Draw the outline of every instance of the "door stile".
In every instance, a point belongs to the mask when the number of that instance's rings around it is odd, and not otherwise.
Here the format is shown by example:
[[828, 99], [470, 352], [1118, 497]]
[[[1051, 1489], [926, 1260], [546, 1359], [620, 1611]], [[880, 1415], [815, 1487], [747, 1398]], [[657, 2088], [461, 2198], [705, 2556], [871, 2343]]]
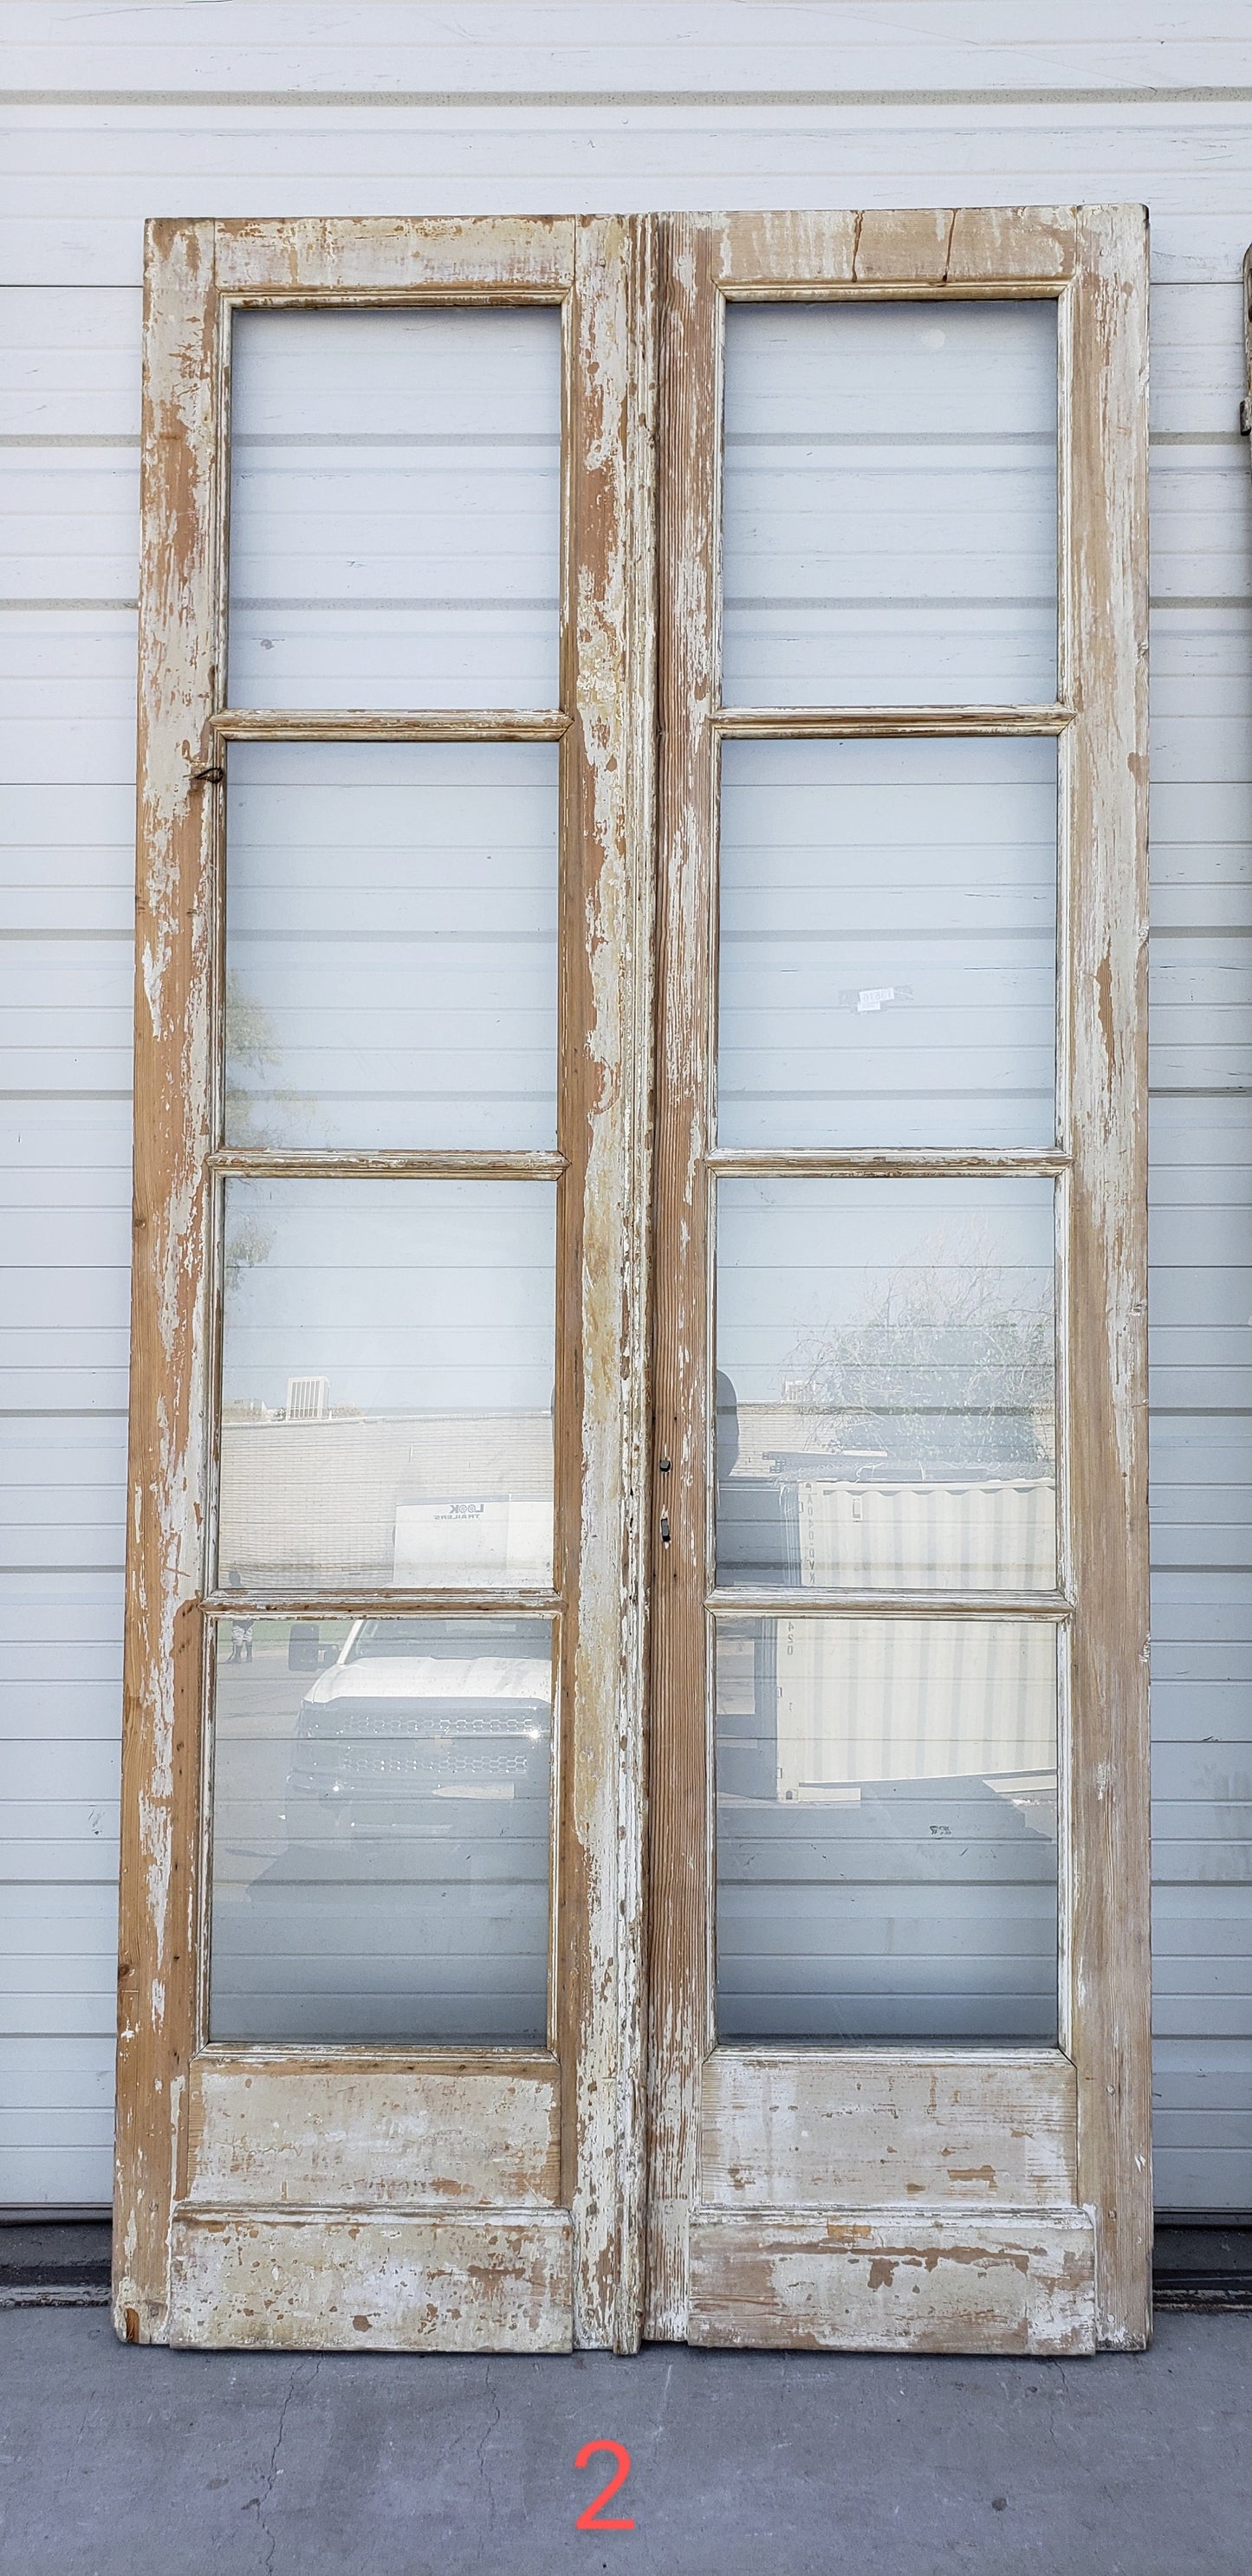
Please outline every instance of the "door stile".
[[161, 2339], [166, 2331], [170, 2213], [195, 2009], [196, 1837], [201, 1707], [200, 1577], [209, 1359], [205, 1326], [212, 1090], [212, 904], [220, 799], [192, 773], [215, 763], [211, 723], [218, 665], [215, 225], [162, 222], [148, 226], [140, 618], [155, 647], [141, 660], [138, 713], [140, 786], [136, 967], [136, 1088], [148, 1111], [136, 1130], [133, 1195], [132, 1360], [120, 1880], [114, 2319], [126, 2341]]
[[707, 1925], [709, 1866], [706, 1638], [708, 1352], [704, 1288], [708, 1255], [705, 1159], [710, 1141], [709, 1013], [713, 971], [712, 715], [716, 699], [718, 373], [711, 247], [707, 224], [678, 215], [663, 228], [661, 307], [659, 745], [658, 1071], [656, 1147], [652, 1675], [649, 1786], [649, 2144], [647, 2336], [680, 2340], [686, 2333], [688, 2223], [696, 2188], [700, 2079], [708, 2042]]
[[569, 704], [578, 711], [566, 744], [569, 873], [562, 907], [568, 1027], [577, 1059], [566, 1087], [567, 1312], [566, 1454], [557, 1467], [573, 1534], [567, 1568], [564, 1701], [577, 1715], [564, 1752], [558, 1927], [564, 2010], [560, 2032], [565, 2186], [574, 2217], [574, 2343], [630, 2351], [640, 2342], [643, 2287], [643, 1748], [646, 1633], [647, 1309], [651, 1063], [654, 741], [653, 347], [655, 228], [649, 219], [595, 218], [577, 223], [571, 369], [571, 455], [580, 461], [573, 494]]
[[1074, 478], [1070, 553], [1075, 719], [1069, 742], [1073, 1170], [1069, 1309], [1074, 1573], [1072, 2045], [1079, 2083], [1078, 2197], [1097, 2212], [1097, 2336], [1112, 2348], [1139, 2349], [1150, 2334], [1151, 2179], [1148, 1536], [1146, 1415], [1147, 515], [1147, 210], [1130, 207], [1079, 209], [1072, 390]]

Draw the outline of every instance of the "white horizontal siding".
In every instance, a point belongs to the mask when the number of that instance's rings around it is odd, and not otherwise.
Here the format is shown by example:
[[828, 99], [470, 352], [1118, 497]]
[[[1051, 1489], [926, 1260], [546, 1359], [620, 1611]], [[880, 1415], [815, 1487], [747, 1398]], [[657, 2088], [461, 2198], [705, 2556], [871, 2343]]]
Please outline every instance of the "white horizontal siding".
[[0, 2198], [51, 2203], [107, 2198], [125, 1373], [141, 221], [149, 215], [1144, 199], [1152, 209], [1154, 1738], [1157, 1852], [1158, 2195], [1167, 2205], [1252, 2204], [1252, 490], [1235, 407], [1242, 387], [1240, 261], [1251, 227], [1252, 30], [1227, 0], [1066, 0], [1030, 22], [997, 0], [640, 0], [624, 11], [581, 4], [0, 6], [10, 137], [0, 178], [0, 920], [8, 934], [0, 1063], [0, 1225], [7, 1273], [0, 1331], [0, 1757], [10, 1804], [0, 1862]]
[[[115, 1996], [116, 1832], [121, 1646], [120, 1579], [116, 1575], [72, 1572], [65, 1546], [58, 1569], [33, 1575], [0, 1571], [0, 1771], [5, 1783], [0, 1881], [0, 2166], [5, 2200], [18, 2205], [97, 2205], [110, 2197], [113, 2025]], [[95, 1421], [82, 1428], [95, 1439], [124, 1437], [124, 1424]], [[29, 1428], [48, 1442], [76, 1427], [57, 1418]], [[7, 1484], [11, 1436], [26, 1426], [3, 1420]]]
[[[342, 215], [578, 211], [611, 205], [625, 211], [657, 206], [1040, 202], [1100, 197], [1152, 204], [1156, 272], [1164, 279], [1213, 283], [1236, 276], [1247, 233], [1242, 127], [1229, 119], [1199, 156], [1180, 111], [1155, 150], [1140, 126], [1088, 125], [1071, 110], [1024, 108], [995, 135], [969, 110], [958, 134], [951, 111], [918, 108], [876, 124], [869, 109], [836, 117], [777, 110], [768, 125], [746, 110], [515, 110], [472, 123], [461, 110], [357, 115], [348, 139], [308, 120], [262, 122], [250, 111], [245, 152], [235, 148], [240, 110], [180, 118], [168, 179], [148, 176], [147, 158], [159, 110], [113, 109], [109, 124], [127, 135], [126, 167], [106, 187], [86, 180], [81, 212], [67, 208], [62, 178], [99, 110], [59, 112], [40, 107], [19, 112], [44, 138], [46, 183], [27, 174], [0, 189], [0, 281], [117, 288], [132, 282], [140, 265], [143, 215], [156, 211], [279, 216], [317, 211]], [[1212, 163], [1204, 176], [1210, 212], [1196, 213], [1196, 157]], [[328, 168], [347, 149], [350, 174]]]
[[[1224, 447], [1154, 450], [1152, 779], [1151, 1258], [1154, 1840], [1156, 2190], [1162, 2207], [1246, 2207], [1252, 2200], [1252, 1216], [1252, 636], [1248, 455], [1229, 440]], [[1161, 603], [1177, 595], [1226, 599], [1229, 607], [1173, 607]], [[1188, 299], [1175, 289], [1156, 297], [1167, 319]], [[1228, 338], [1235, 373], [1242, 359], [1237, 328]], [[1229, 495], [1224, 522], [1211, 497], [1223, 485]]]
[[589, 12], [581, 0], [463, 0], [453, 14], [434, 0], [371, 0], [351, 8], [276, 0], [220, 0], [210, 13], [150, 0], [119, 15], [107, 0], [46, 0], [36, 21], [21, 0], [6, 0], [0, 14], [10, 84], [59, 91], [275, 90], [300, 99], [337, 89], [378, 100], [396, 92], [483, 96], [523, 89], [551, 96], [600, 89], [707, 95], [867, 90], [879, 99], [898, 91], [1007, 93], [1034, 86], [1074, 94], [1105, 87], [1147, 90], [1252, 84], [1252, 37], [1224, 0], [1150, 0], [1130, 17], [1115, 0], [1056, 0], [1042, 22], [1007, 15], [999, 0], [896, 0], [887, 30], [873, 0], [683, 0], [634, 0], [625, 8]]

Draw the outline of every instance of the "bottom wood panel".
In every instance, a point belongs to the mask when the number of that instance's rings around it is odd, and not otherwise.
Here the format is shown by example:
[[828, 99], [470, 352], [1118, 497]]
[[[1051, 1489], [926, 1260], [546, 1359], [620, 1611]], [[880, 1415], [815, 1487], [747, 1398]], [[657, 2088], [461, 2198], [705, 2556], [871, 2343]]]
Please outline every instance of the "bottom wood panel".
[[941, 2219], [904, 2218], [891, 2212], [825, 2221], [732, 2217], [697, 2211], [691, 2225], [691, 2301], [687, 2340], [696, 2345], [795, 2349], [1075, 2355], [1095, 2350], [1094, 2228], [1087, 2212], [1075, 2210], [990, 2216], [984, 2211], [949, 2212]]
[[183, 2347], [550, 2353], [569, 2350], [573, 2341], [570, 2213], [526, 2213], [519, 2218], [375, 2217], [367, 2214], [199, 2213], [173, 2221], [169, 2341]]

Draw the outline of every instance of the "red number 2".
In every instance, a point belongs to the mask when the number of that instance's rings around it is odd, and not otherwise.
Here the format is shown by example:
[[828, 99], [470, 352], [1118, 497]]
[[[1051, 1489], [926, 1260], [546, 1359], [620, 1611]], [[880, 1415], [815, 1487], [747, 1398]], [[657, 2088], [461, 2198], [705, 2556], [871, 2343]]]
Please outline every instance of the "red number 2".
[[584, 2470], [595, 2453], [606, 2451], [614, 2455], [617, 2463], [616, 2474], [577, 2520], [576, 2531], [585, 2532], [635, 2529], [633, 2519], [625, 2518], [598, 2519], [602, 2507], [607, 2504], [624, 2484], [630, 2472], [631, 2463], [629, 2452], [621, 2443], [608, 2439], [586, 2442], [576, 2457], [575, 2468]]

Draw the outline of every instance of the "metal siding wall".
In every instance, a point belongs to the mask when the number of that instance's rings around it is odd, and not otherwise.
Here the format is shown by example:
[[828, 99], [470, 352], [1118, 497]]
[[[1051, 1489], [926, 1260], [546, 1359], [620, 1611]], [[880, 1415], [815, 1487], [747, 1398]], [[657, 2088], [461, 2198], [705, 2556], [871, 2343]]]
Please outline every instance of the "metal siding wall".
[[17, 2203], [104, 2201], [108, 2188], [126, 1338], [127, 1145], [141, 220], [149, 215], [1145, 199], [1153, 211], [1154, 737], [1154, 1726], [1156, 1739], [1158, 2198], [1166, 2206], [1252, 2206], [1252, 496], [1236, 428], [1242, 349], [1239, 265], [1251, 225], [1252, 29], [1246, 11], [1067, 0], [1020, 40], [999, 0], [901, 1], [886, 28], [855, 0], [699, 0], [591, 13], [575, 2], [330, 8], [229, 0], [213, 10], [3, 5], [11, 140], [0, 190], [0, 471], [11, 560], [1, 579], [4, 993], [1, 1704], [7, 1838], [0, 1863], [0, 2197]]

